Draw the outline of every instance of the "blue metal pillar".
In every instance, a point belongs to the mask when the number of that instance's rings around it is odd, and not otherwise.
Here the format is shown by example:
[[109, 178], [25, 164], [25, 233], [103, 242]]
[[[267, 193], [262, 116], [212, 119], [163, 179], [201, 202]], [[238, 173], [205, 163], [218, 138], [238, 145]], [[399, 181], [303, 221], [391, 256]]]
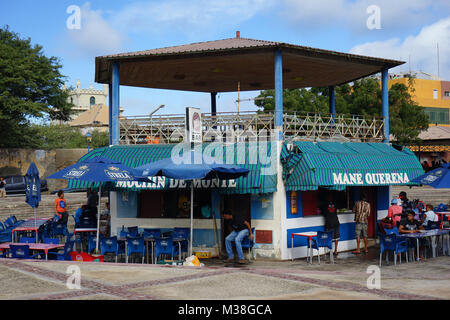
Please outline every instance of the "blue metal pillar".
[[109, 84], [108, 98], [109, 100], [108, 107], [109, 111], [108, 112], [109, 120], [108, 124], [109, 128], [109, 145], [112, 145], [112, 100], [112, 80]]
[[216, 99], [217, 93], [215, 92], [211, 92], [211, 112], [212, 116], [215, 116], [216, 114]]
[[334, 123], [335, 115], [335, 91], [334, 86], [329, 86], [329, 112], [331, 115]]
[[112, 107], [111, 124], [111, 129], [112, 145], [119, 145], [119, 126], [120, 104], [120, 79], [119, 74], [120, 66], [118, 62], [114, 61], [112, 64], [112, 93], [111, 91], [112, 101], [111, 105]]
[[388, 86], [388, 69], [384, 69], [382, 72], [382, 85], [381, 83], [382, 89], [382, 115], [384, 123], [384, 141], [385, 143], [389, 143], [389, 107]]
[[274, 69], [275, 77], [275, 131], [279, 133], [277, 138], [279, 142], [283, 140], [283, 130], [282, 132], [283, 126], [283, 75], [282, 58], [282, 54], [281, 50], [277, 50], [275, 53]]

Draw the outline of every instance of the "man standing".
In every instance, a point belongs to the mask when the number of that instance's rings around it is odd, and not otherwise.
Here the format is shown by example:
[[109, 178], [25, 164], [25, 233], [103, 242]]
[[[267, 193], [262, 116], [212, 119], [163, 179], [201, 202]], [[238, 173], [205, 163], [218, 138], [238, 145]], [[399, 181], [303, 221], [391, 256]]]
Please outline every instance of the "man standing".
[[0, 177], [0, 198], [6, 197], [6, 183], [3, 178], [4, 177]]
[[324, 225], [325, 232], [333, 231], [333, 239], [335, 242], [335, 247], [334, 254], [337, 255], [338, 253], [338, 241], [340, 237], [339, 227], [340, 223], [337, 214], [337, 208], [335, 202], [334, 202], [331, 194], [327, 194], [327, 201], [321, 211], [324, 216], [325, 220], [325, 227]]
[[366, 200], [366, 196], [362, 194], [361, 200], [356, 202], [354, 206], [353, 211], [355, 215], [354, 221], [356, 222], [355, 227], [355, 232], [357, 243], [357, 250], [352, 252], [355, 254], [360, 254], [360, 240], [361, 234], [364, 239], [365, 249], [364, 253], [368, 253], [367, 240], [368, 218], [370, 215], [370, 204]]
[[238, 264], [246, 264], [247, 262], [244, 258], [242, 247], [242, 241], [244, 237], [249, 236], [250, 240], [253, 240], [253, 236], [250, 225], [244, 218], [240, 216], [235, 214], [228, 210], [223, 215], [224, 219], [231, 221], [232, 232], [227, 236], [225, 241], [228, 258], [225, 262], [229, 263], [234, 261], [234, 255], [232, 246], [232, 242], [235, 241], [237, 254], [239, 259]]
[[97, 193], [95, 192], [90, 188], [88, 188], [87, 191], [87, 208], [88, 214], [85, 214], [93, 218], [96, 218], [97, 216], [98, 205], [99, 197]]

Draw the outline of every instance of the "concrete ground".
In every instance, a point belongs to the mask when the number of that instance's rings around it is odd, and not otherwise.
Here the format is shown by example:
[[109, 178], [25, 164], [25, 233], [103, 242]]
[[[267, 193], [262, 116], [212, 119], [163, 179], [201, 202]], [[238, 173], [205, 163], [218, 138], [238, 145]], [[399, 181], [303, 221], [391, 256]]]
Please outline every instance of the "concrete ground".
[[[0, 300], [9, 299], [55, 300], [66, 299], [92, 300], [147, 299], [210, 299], [214, 300], [231, 299], [259, 300], [270, 299], [292, 300], [299, 299], [400, 299], [404, 300], [415, 299], [450, 299], [450, 257], [446, 256], [424, 261], [393, 265], [391, 256], [391, 265], [386, 265], [384, 259], [381, 271], [381, 289], [369, 289], [367, 285], [368, 277], [372, 274], [366, 273], [369, 266], [378, 265], [378, 247], [370, 246], [368, 254], [354, 255], [348, 252], [340, 253], [333, 264], [329, 263], [328, 256], [322, 256], [320, 266], [315, 256], [313, 264], [308, 264], [305, 259], [286, 261], [257, 260], [248, 265], [242, 266], [233, 265], [227, 266], [218, 259], [202, 260], [204, 267], [191, 267], [111, 263], [24, 261], [0, 258]], [[33, 214], [28, 205], [24, 204], [24, 196], [0, 199], [0, 217], [2, 221], [13, 212], [20, 219], [32, 218]], [[70, 275], [66, 271], [71, 264], [80, 267], [81, 275], [81, 289], [68, 289], [66, 283]], [[56, 196], [44, 195], [42, 205], [38, 209], [38, 217], [52, 217], [52, 203]], [[66, 194], [67, 201], [75, 207], [86, 201], [86, 194]], [[73, 227], [73, 219], [69, 218], [69, 229]]]
[[[378, 265], [377, 254], [378, 249], [371, 248], [369, 254], [354, 255], [350, 253], [340, 253], [333, 266], [324, 255], [319, 266], [316, 257], [311, 265], [303, 259], [291, 261], [279, 261], [257, 260], [245, 266], [232, 265], [227, 267], [219, 260], [202, 260], [204, 267], [192, 267], [114, 263], [35, 261], [20, 261], [0, 258], [0, 299], [52, 300], [69, 299], [91, 300], [180, 299], [212, 300], [233, 299], [254, 300], [279, 299], [283, 300], [310, 299], [338, 299], [342, 300], [367, 299], [375, 300], [382, 299], [423, 300], [450, 299], [450, 257], [444, 256], [423, 261], [398, 264], [394, 266], [391, 259], [391, 264], [387, 266], [384, 260], [381, 270], [380, 289], [369, 289], [366, 284], [370, 274], [366, 272], [370, 265]], [[66, 283], [70, 275], [67, 271], [70, 265], [79, 266], [81, 273], [81, 289], [68, 289]]]

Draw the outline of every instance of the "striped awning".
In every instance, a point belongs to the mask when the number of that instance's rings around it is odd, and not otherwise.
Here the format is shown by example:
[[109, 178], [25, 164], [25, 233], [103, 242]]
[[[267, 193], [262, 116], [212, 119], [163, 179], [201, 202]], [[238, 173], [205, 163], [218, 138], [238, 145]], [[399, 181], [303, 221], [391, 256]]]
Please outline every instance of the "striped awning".
[[287, 191], [299, 191], [316, 190], [320, 187], [335, 190], [343, 190], [348, 186], [376, 186], [399, 185], [415, 185], [409, 182], [423, 173], [423, 169], [413, 152], [405, 148], [401, 151], [383, 143], [357, 143], [349, 142], [345, 143], [333, 142], [314, 142], [301, 141], [293, 143], [295, 149], [289, 152], [285, 143], [282, 150], [281, 159], [283, 166], [283, 177]]
[[[241, 166], [249, 170], [248, 176], [239, 178], [232, 181], [213, 181], [215, 182], [198, 181], [194, 182], [194, 187], [203, 188], [208, 188], [213, 187], [218, 189], [220, 193], [229, 194], [256, 194], [271, 193], [276, 191], [276, 166], [272, 166], [274, 170], [270, 170], [271, 147], [271, 143], [264, 143], [264, 149], [260, 143], [240, 143], [226, 146], [218, 143], [202, 144], [203, 152], [212, 157], [221, 158], [224, 163], [230, 163]], [[173, 148], [181, 146], [174, 144], [162, 144], [158, 145], [114, 146], [96, 149], [81, 158], [83, 160], [94, 157], [99, 156], [119, 161], [124, 164], [132, 168], [163, 159], [171, 156]], [[119, 182], [114, 185], [105, 185], [101, 187], [111, 190], [125, 190], [130, 191], [153, 190], [167, 190], [177, 188], [184, 188], [188, 185], [181, 181], [177, 181], [160, 177], [154, 177], [151, 181], [147, 182], [130, 181], [130, 182]], [[93, 185], [83, 182], [69, 180], [68, 187], [74, 189], [92, 187], [97, 187], [98, 183]]]

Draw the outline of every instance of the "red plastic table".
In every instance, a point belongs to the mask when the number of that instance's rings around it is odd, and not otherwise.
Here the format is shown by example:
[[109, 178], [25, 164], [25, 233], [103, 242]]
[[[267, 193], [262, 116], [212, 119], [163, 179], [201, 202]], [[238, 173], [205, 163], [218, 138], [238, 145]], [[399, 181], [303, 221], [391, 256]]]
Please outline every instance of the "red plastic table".
[[36, 218], [36, 223], [34, 219], [30, 219], [24, 222], [18, 227], [12, 229], [12, 238], [13, 242], [15, 240], [14, 236], [16, 231], [35, 231], [36, 236], [36, 240], [38, 236], [38, 231], [41, 225], [42, 225], [46, 223], [52, 219], [53, 218]]
[[34, 243], [1, 243], [0, 246], [0, 250], [10, 249], [10, 245], [28, 245], [30, 250], [40, 250], [45, 252], [46, 260], [48, 260], [48, 251], [53, 249], [62, 248], [66, 245], [62, 244], [54, 244]]
[[308, 232], [294, 233], [291, 234], [291, 258], [293, 262], [293, 253], [292, 255], [293, 247], [293, 242], [294, 236], [300, 236], [307, 237], [309, 241], [309, 249], [308, 247], [309, 253], [309, 262], [312, 263], [312, 246], [311, 248], [312, 242], [312, 238], [317, 236], [317, 232], [311, 231]]

